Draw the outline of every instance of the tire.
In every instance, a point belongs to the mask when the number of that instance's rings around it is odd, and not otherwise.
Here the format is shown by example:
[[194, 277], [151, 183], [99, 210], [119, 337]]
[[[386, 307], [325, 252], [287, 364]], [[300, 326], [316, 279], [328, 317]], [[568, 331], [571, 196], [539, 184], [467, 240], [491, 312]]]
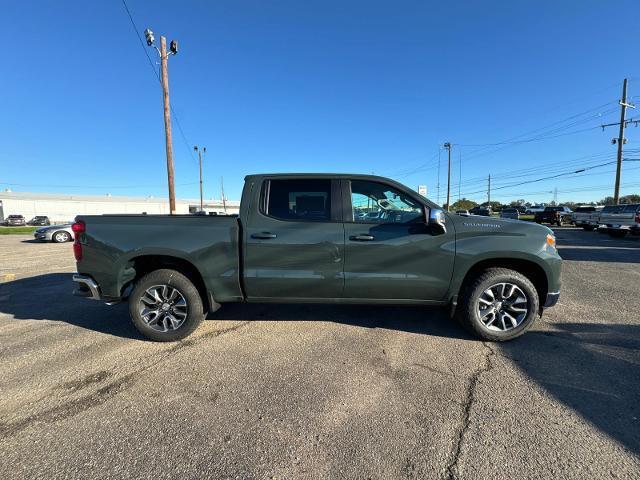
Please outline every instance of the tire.
[[584, 231], [593, 231], [594, 229], [594, 227], [590, 225], [583, 225], [582, 227]]
[[609, 230], [608, 232], [611, 237], [616, 238], [623, 238], [627, 233], [627, 231], [625, 230]]
[[52, 234], [52, 241], [55, 243], [62, 243], [67, 242], [71, 240], [71, 236], [68, 232], [64, 231], [57, 231]]
[[169, 269], [160, 269], [149, 273], [138, 281], [129, 298], [129, 311], [133, 324], [140, 333], [147, 338], [154, 341], [165, 342], [178, 341], [190, 335], [204, 319], [204, 312], [202, 299], [196, 287], [187, 277], [177, 271]]
[[[507, 341], [520, 336], [526, 332], [534, 323], [539, 311], [539, 299], [537, 291], [529, 279], [516, 271], [504, 268], [490, 268], [481, 273], [469, 282], [463, 292], [456, 314], [461, 324], [474, 335], [484, 340], [493, 341]], [[480, 310], [490, 298], [485, 292], [497, 286], [497, 290], [492, 290], [496, 301], [500, 301], [500, 289], [502, 284], [507, 284], [507, 294], [511, 285], [515, 285], [516, 290], [512, 291], [512, 295], [506, 295], [506, 302], [511, 305], [503, 309], [516, 321], [516, 325], [501, 314], [492, 313], [495, 320], [491, 321], [491, 313], [487, 313], [483, 317]], [[511, 308], [519, 310], [525, 309], [525, 312], [516, 313]], [[527, 303], [516, 301], [523, 296]], [[489, 312], [492, 307], [487, 306], [485, 311]]]

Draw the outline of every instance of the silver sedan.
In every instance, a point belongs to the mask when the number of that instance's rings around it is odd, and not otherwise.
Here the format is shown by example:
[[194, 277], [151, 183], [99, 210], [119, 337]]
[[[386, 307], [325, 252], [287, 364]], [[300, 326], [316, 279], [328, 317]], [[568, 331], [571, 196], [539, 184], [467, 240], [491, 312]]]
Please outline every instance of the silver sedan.
[[73, 241], [73, 232], [70, 224], [65, 224], [63, 225], [55, 225], [37, 229], [34, 233], [34, 238], [37, 240], [46, 241], [50, 241], [58, 243]]

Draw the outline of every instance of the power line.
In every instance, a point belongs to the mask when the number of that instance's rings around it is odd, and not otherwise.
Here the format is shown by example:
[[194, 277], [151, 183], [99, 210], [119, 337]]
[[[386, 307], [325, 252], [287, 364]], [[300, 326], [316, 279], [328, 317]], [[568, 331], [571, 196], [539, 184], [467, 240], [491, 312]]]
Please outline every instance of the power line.
[[[575, 165], [583, 166], [586, 162], [587, 166], [590, 166], [587, 160], [592, 158], [591, 162], [600, 161], [614, 157], [614, 153], [609, 150], [605, 150], [594, 154], [577, 157], [571, 160], [563, 161], [554, 160], [553, 162], [543, 163], [539, 164], [534, 167], [530, 167], [522, 169], [510, 170], [506, 172], [496, 174], [492, 172], [492, 178], [497, 179], [507, 178], [510, 179], [529, 176], [537, 173], [543, 168], [549, 172], [566, 169], [568, 167]], [[464, 182], [463, 185], [479, 184], [486, 182], [486, 175], [471, 178]]]
[[[612, 162], [607, 162], [597, 165], [580, 169], [573, 171], [561, 173], [540, 178], [532, 180], [515, 183], [494, 188], [491, 190], [499, 190], [528, 184], [535, 183], [560, 177], [562, 176], [578, 174], [592, 169], [616, 163], [615, 161], [610, 161]], [[480, 191], [465, 193], [466, 195], [470, 195], [478, 193], [483, 193], [485, 190], [478, 190]]]
[[[159, 83], [161, 83], [161, 78], [159, 72], [156, 70], [155, 65], [150, 56], [143, 40], [140, 34], [136, 24], [128, 7], [125, 0], [122, 0], [122, 2], [133, 29], [139, 41], [140, 45], [144, 52], [149, 64], [153, 71]], [[171, 113], [177, 126], [184, 144], [190, 156], [195, 163], [197, 161], [191, 149], [191, 144], [186, 137], [182, 125], [172, 104], [170, 104]]]

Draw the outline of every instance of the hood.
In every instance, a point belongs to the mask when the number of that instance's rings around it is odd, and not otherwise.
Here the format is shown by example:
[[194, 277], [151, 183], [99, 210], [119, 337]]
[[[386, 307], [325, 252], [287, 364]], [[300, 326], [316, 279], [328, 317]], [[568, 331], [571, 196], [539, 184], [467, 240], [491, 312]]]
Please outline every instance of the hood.
[[544, 237], [548, 234], [553, 234], [552, 230], [546, 226], [527, 221], [506, 218], [477, 216], [462, 216], [449, 213], [447, 218], [454, 226], [457, 235], [467, 235], [472, 236], [480, 234], [493, 235], [538, 235]]

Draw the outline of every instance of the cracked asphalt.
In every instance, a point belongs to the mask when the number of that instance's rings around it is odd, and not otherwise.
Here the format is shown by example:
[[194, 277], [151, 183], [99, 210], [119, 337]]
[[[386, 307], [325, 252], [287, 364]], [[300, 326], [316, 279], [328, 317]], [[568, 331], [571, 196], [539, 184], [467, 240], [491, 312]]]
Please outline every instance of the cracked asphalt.
[[0, 238], [0, 478], [431, 478], [438, 479], [519, 478], [562, 479], [640, 478], [640, 238], [618, 239], [566, 227], [556, 231], [564, 262], [562, 299], [526, 336], [505, 344], [484, 343], [471, 338], [441, 310], [421, 308], [308, 305], [225, 305], [183, 343], [157, 344], [141, 339], [129, 322], [125, 304], [112, 307], [71, 296], [72, 245], [38, 244], [19, 234]]

